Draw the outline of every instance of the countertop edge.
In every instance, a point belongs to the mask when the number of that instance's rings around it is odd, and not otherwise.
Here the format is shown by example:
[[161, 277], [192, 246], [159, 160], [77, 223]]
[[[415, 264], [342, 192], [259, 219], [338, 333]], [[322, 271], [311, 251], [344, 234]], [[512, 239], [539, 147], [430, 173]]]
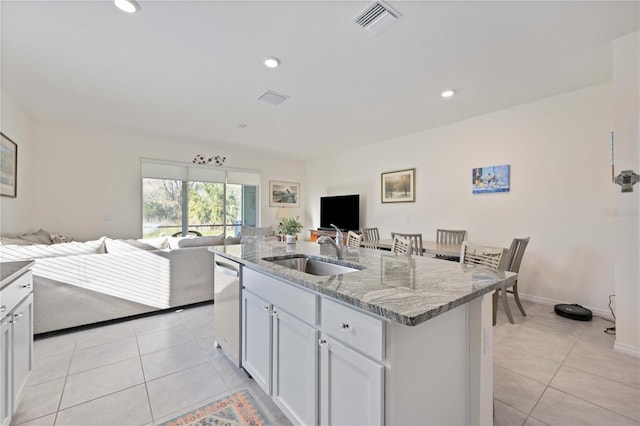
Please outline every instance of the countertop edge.
[[25, 273], [28, 269], [32, 268], [35, 263], [35, 260], [26, 260], [28, 261], [5, 262], [0, 263], [0, 268], [4, 270], [7, 266], [11, 266], [17, 269], [12, 270], [8, 276], [4, 276], [4, 272], [1, 273], [3, 277], [0, 283], [0, 290], [4, 289], [8, 285], [16, 278], [20, 276]]

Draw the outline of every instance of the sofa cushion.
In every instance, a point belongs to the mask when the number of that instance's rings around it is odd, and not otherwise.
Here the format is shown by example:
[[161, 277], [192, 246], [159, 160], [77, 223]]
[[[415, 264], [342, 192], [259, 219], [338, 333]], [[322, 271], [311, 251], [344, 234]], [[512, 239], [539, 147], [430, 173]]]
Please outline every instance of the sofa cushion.
[[18, 237], [20, 239], [35, 244], [52, 244], [51, 234], [47, 231], [41, 229], [29, 234], [24, 234]]
[[[117, 239], [105, 238], [105, 248], [107, 253], [120, 253], [143, 250], [155, 250], [159, 249], [157, 244], [150, 244], [144, 239], [140, 240], [132, 239]], [[164, 244], [159, 246], [164, 248]], [[166, 237], [164, 240], [166, 241]]]
[[240, 243], [247, 243], [254, 242], [257, 240], [267, 237], [275, 235], [274, 231], [271, 226], [265, 227], [256, 227], [242, 226], [241, 231], [241, 238]]
[[229, 236], [225, 238], [224, 243], [225, 245], [229, 245], [240, 244], [241, 242], [241, 237], [235, 237]]
[[33, 243], [29, 241], [21, 239], [17, 237], [0, 237], [0, 245], [14, 245], [19, 246], [32, 245]]
[[182, 248], [187, 247], [194, 247], [207, 246], [220, 245], [224, 244], [224, 235], [217, 235], [215, 236], [204, 236], [192, 238], [183, 238], [178, 241], [178, 247]]
[[105, 253], [105, 247], [104, 243], [105, 237], [103, 237], [98, 240], [83, 242], [75, 242], [56, 244], [37, 244], [25, 246], [0, 246], [0, 261], [14, 261], [53, 257], [64, 256], [69, 256], [83, 254], [88, 254]]

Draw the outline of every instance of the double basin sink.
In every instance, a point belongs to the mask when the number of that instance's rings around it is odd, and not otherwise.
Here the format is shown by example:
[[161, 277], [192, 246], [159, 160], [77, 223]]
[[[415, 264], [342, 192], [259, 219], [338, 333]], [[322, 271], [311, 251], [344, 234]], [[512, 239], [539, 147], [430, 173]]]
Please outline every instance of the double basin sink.
[[262, 259], [274, 264], [282, 266], [309, 274], [319, 276], [327, 276], [338, 275], [358, 271], [364, 269], [364, 266], [349, 264], [330, 262], [314, 256], [300, 254], [298, 255], [267, 257]]

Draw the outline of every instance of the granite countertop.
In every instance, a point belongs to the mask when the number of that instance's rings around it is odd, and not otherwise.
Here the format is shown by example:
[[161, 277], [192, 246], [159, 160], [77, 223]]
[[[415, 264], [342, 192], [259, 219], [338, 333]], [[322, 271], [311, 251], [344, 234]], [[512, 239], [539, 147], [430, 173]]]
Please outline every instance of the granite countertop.
[[24, 272], [36, 263], [32, 260], [26, 261], [4, 262], [0, 262], [0, 291], [9, 284], [16, 278], [24, 273]]
[[[209, 247], [210, 251], [243, 264], [250, 268], [291, 282], [405, 325], [414, 326], [494, 290], [504, 282], [513, 282], [518, 277], [515, 273], [463, 266], [458, 263], [421, 256], [397, 257], [389, 252], [367, 248], [344, 249], [344, 260], [337, 261], [333, 246], [300, 241], [293, 245], [271, 241], [247, 244]], [[301, 254], [310, 255], [331, 262], [355, 267], [362, 270], [334, 276], [315, 276], [266, 261], [262, 258], [285, 256], [294, 257]]]

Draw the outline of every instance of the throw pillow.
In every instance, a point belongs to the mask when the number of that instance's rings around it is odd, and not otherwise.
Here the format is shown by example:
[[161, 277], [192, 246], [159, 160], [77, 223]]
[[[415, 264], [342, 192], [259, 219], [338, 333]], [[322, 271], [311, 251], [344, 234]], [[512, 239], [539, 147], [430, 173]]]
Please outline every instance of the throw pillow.
[[53, 244], [57, 244], [64, 243], [72, 242], [75, 240], [70, 236], [59, 234], [51, 234], [51, 240]]
[[19, 237], [21, 239], [29, 242], [35, 244], [52, 244], [51, 234], [43, 229], [37, 231], [29, 234], [24, 234]]
[[193, 238], [183, 238], [178, 241], [178, 247], [182, 248], [189, 247], [198, 247], [205, 246], [222, 245], [224, 242], [224, 235], [217, 235], [215, 236], [205, 236]]
[[18, 238], [4, 237], [0, 237], [0, 245], [13, 245], [22, 246], [34, 244], [32, 242]]
[[133, 239], [117, 239], [105, 238], [105, 248], [107, 253], [119, 253], [135, 251], [144, 250], [158, 250], [155, 246]]

